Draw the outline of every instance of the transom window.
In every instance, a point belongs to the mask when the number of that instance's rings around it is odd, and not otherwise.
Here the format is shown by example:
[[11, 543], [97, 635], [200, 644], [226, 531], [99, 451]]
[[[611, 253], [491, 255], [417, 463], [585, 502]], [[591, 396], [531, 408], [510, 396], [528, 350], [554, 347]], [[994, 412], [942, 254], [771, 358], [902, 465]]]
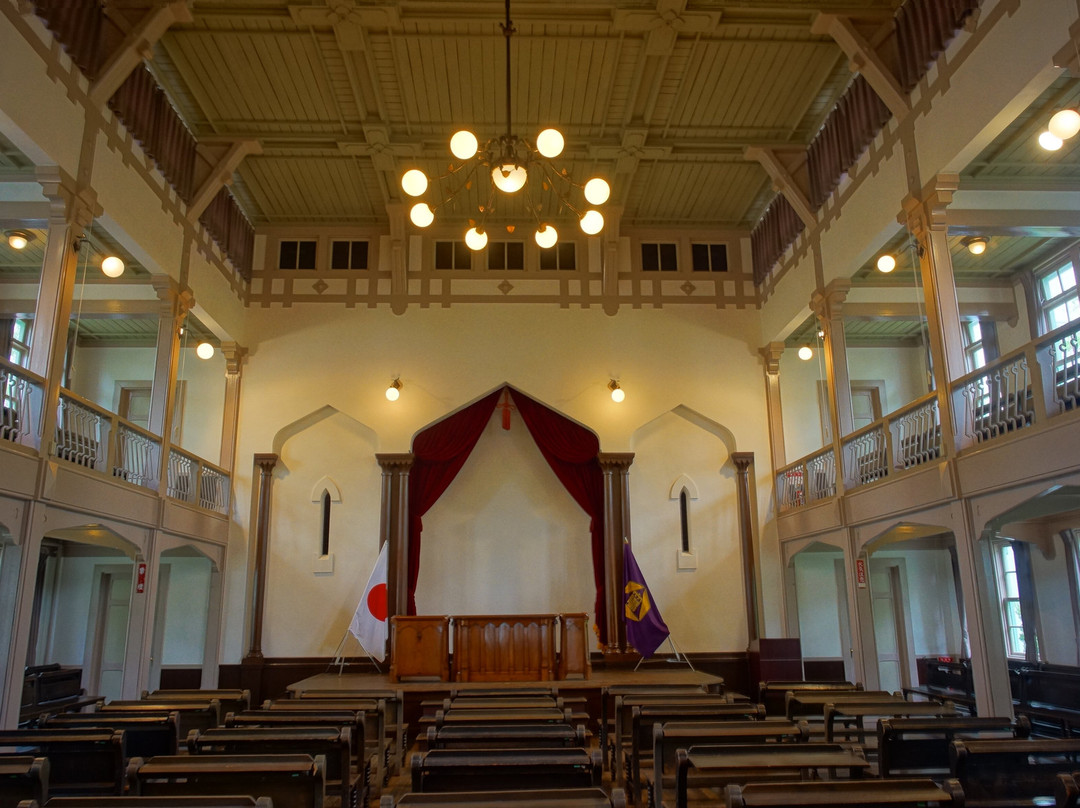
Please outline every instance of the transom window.
[[572, 242], [560, 242], [553, 247], [540, 250], [540, 270], [576, 270], [576, 244]]
[[696, 272], [728, 272], [727, 249], [725, 244], [696, 244], [691, 244], [692, 269]]
[[1006, 542], [996, 545], [996, 562], [998, 569], [998, 586], [1006, 644], [1006, 650], [1009, 657], [1026, 658], [1027, 644], [1022, 618], [1015, 554], [1011, 543]]
[[338, 240], [331, 243], [331, 270], [363, 270], [368, 268], [368, 241], [354, 241]]
[[673, 243], [641, 243], [641, 259], [643, 271], [658, 271], [673, 272], [678, 270], [677, 251], [677, 245]]
[[1066, 324], [1080, 319], [1080, 297], [1077, 290], [1076, 273], [1072, 261], [1038, 276], [1038, 284], [1044, 332], [1049, 332]]
[[464, 241], [435, 241], [435, 270], [470, 270], [472, 266], [472, 252]]
[[316, 248], [317, 242], [313, 240], [282, 240], [279, 244], [279, 257], [278, 268], [286, 270], [314, 270], [316, 266]]
[[489, 242], [487, 248], [488, 270], [524, 270], [524, 242], [514, 241], [516, 242]]

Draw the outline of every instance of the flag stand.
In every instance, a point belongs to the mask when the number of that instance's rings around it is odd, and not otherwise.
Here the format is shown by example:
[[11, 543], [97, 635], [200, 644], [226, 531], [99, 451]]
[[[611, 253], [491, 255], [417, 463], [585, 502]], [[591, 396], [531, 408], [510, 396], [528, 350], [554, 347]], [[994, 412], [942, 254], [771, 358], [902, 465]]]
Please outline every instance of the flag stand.
[[[335, 655], [328, 666], [328, 670], [338, 665], [338, 676], [342, 675], [345, 662], [344, 647], [351, 632], [346, 630], [335, 651]], [[360, 643], [358, 643], [379, 674], [383, 673], [377, 661], [369, 651]]]
[[[683, 662], [688, 665], [691, 671], [696, 671], [689, 659], [681, 653], [673, 638], [669, 632], [667, 639], [675, 655], [675, 659], [667, 659], [666, 662], [673, 664]], [[634, 669], [634, 673], [646, 661], [646, 657], [642, 656]]]

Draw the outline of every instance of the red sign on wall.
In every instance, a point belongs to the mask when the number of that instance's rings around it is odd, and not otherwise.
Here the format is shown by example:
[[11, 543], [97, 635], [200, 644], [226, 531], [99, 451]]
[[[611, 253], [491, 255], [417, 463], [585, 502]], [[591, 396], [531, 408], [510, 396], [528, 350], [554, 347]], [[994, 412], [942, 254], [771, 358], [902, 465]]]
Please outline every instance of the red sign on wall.
[[137, 566], [137, 570], [136, 593], [141, 594], [145, 592], [146, 582], [146, 562], [139, 562]]
[[858, 588], [863, 589], [867, 588], [867, 580], [866, 563], [864, 559], [856, 559], [856, 579]]

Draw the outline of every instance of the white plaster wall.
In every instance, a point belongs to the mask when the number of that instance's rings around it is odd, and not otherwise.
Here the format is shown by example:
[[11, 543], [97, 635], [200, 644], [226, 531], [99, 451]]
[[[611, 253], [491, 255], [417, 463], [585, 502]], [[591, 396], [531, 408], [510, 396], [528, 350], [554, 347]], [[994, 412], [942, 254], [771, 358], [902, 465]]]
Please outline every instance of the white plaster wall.
[[169, 568], [169, 586], [165, 608], [165, 620], [161, 664], [165, 666], [172, 665], [196, 665], [202, 663], [208, 616], [208, 604], [210, 589], [211, 562], [206, 557], [175, 557], [163, 556], [161, 565]]
[[216, 464], [220, 458], [221, 437], [225, 395], [225, 361], [222, 353], [218, 350], [210, 360], [202, 360], [196, 356], [194, 347], [185, 347], [180, 352], [177, 378], [186, 382], [183, 422], [180, 444], [184, 449]]
[[1059, 537], [1055, 536], [1052, 542], [1055, 551], [1054, 558], [1046, 558], [1038, 547], [1033, 545], [1030, 554], [1038, 607], [1040, 636], [1039, 648], [1041, 657], [1047, 662], [1058, 664], [1073, 665], [1078, 664], [1077, 646], [1078, 640], [1073, 622], [1071, 599], [1063, 548]]
[[924, 349], [920, 347], [898, 348], [849, 348], [847, 352], [849, 378], [853, 381], [866, 380], [885, 380], [885, 400], [881, 401], [882, 415], [889, 414], [929, 392]]
[[502, 429], [500, 410], [496, 409], [464, 467], [424, 518], [416, 601], [419, 614], [539, 613], [586, 612], [594, 620], [595, 589], [588, 517], [573, 499], [546, 462], [519, 416], [512, 413], [510, 431]]
[[804, 658], [843, 658], [839, 612], [842, 594], [838, 588], [835, 567], [836, 560], [842, 558], [842, 553], [812, 551], [795, 554], [793, 561], [796, 585], [799, 625], [802, 653]]
[[942, 549], [918, 549], [890, 550], [884, 549], [873, 553], [873, 559], [904, 558], [906, 604], [910, 614], [913, 646], [916, 656], [932, 656], [959, 655], [961, 645], [955, 586], [949, 552]]
[[116, 381], [138, 381], [153, 382], [156, 351], [152, 348], [91, 348], [77, 345], [73, 356], [71, 391], [90, 400], [111, 412], [116, 412], [119, 404]]
[[[718, 435], [676, 413], [667, 413], [642, 427], [633, 439], [634, 461], [629, 470], [633, 553], [678, 647], [688, 652], [743, 649], [747, 642], [745, 601], [742, 580], [735, 472], [726, 444]], [[688, 502], [691, 549], [696, 556], [697, 569], [677, 569], [681, 544], [681, 522], [679, 500], [670, 498], [672, 486], [683, 474], [692, 481], [699, 497]]]
[[798, 358], [794, 349], [786, 349], [780, 361], [780, 380], [786, 459], [790, 463], [823, 448], [822, 415], [819, 403], [818, 382], [825, 379], [825, 369], [820, 343], [813, 345], [815, 353], [811, 360], [805, 361]]

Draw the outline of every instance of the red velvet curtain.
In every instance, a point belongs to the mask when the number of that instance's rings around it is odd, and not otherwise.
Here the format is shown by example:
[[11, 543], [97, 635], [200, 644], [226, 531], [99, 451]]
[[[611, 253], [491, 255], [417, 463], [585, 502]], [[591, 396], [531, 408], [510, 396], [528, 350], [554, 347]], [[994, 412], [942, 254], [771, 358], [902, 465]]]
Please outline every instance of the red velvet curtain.
[[[590, 532], [596, 590], [596, 621], [602, 643], [606, 641], [603, 569], [603, 478], [598, 459], [599, 441], [593, 433], [519, 392], [510, 390], [522, 419], [549, 465], [574, 499], [590, 517]], [[409, 475], [409, 510], [408, 613], [416, 614], [415, 593], [418, 580], [423, 516], [445, 491], [467, 460], [488, 422], [503, 391], [500, 389], [418, 434], [413, 443], [414, 460]]]
[[979, 7], [979, 0], [907, 0], [896, 13], [895, 21], [899, 59], [899, 78], [905, 90], [910, 92], [918, 83], [964, 23], [965, 18]]
[[604, 498], [603, 475], [598, 461], [599, 441], [595, 434], [516, 390], [511, 390], [514, 401], [525, 424], [541, 452], [561, 483], [590, 518], [590, 536], [596, 597], [594, 606], [595, 622], [601, 643], [607, 642], [604, 567]]

